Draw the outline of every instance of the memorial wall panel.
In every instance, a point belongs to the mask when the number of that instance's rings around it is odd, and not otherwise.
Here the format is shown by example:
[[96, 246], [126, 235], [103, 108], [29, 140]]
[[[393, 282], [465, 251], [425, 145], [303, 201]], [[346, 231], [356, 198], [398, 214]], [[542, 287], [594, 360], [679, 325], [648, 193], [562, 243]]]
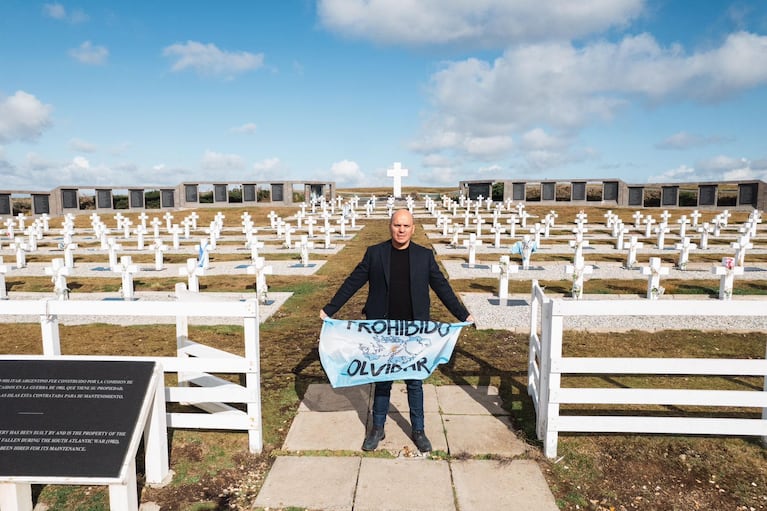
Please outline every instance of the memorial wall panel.
[[676, 206], [678, 203], [678, 186], [662, 186], [661, 202], [661, 206]]
[[50, 199], [49, 195], [33, 194], [32, 196], [33, 214], [50, 214]]
[[62, 208], [67, 209], [79, 209], [78, 192], [76, 189], [61, 189], [61, 196]]
[[11, 207], [10, 194], [0, 194], [0, 215], [11, 215], [12, 213]]
[[586, 201], [586, 182], [572, 182], [572, 201]]
[[699, 190], [699, 198], [698, 202], [699, 206], [713, 206], [716, 204], [717, 190], [717, 185], [700, 185]]
[[271, 200], [274, 202], [282, 202], [284, 199], [284, 186], [281, 184], [271, 184]]
[[185, 201], [187, 202], [194, 203], [198, 202], [198, 189], [197, 185], [184, 185]]
[[542, 183], [542, 200], [547, 201], [554, 201], [556, 192], [556, 183], [550, 182]]
[[112, 191], [110, 190], [100, 189], [96, 191], [96, 207], [100, 209], [110, 209], [113, 207], [112, 200]]
[[166, 208], [170, 208], [175, 207], [174, 190], [167, 189], [163, 189], [161, 192], [161, 207]]
[[221, 184], [214, 184], [214, 202], [228, 202], [227, 185]]
[[256, 186], [252, 184], [244, 184], [243, 187], [243, 202], [256, 202]]
[[524, 201], [526, 198], [526, 183], [513, 183], [512, 188], [512, 199], [515, 201]]
[[134, 189], [129, 191], [129, 204], [130, 208], [145, 208], [144, 194], [143, 190]]

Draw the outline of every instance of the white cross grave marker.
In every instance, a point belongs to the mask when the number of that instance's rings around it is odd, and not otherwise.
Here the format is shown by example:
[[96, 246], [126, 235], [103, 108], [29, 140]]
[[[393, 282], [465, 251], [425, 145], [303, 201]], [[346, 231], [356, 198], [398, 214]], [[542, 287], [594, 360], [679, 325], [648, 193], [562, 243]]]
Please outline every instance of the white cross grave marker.
[[720, 275], [719, 298], [721, 300], [731, 300], [733, 288], [734, 275], [743, 275], [744, 267], [735, 265], [735, 258], [729, 257], [723, 257], [721, 265], [712, 267], [712, 274]]
[[260, 303], [262, 304], [266, 304], [268, 300], [268, 288], [266, 280], [266, 275], [270, 275], [273, 274], [273, 269], [271, 265], [266, 265], [263, 257], [259, 257], [253, 264], [247, 267], [247, 274], [256, 275], [256, 293]]
[[310, 251], [314, 246], [313, 242], [309, 241], [307, 235], [301, 235], [299, 244], [300, 252], [301, 266], [305, 267], [309, 267], [309, 255]]
[[134, 294], [133, 274], [137, 273], [138, 269], [137, 265], [133, 264], [131, 255], [125, 255], [120, 258], [120, 263], [114, 271], [120, 273], [121, 273], [121, 281], [122, 285], [121, 290], [121, 295], [124, 300], [133, 300]]
[[64, 264], [64, 260], [61, 258], [54, 258], [51, 262], [51, 266], [44, 269], [46, 274], [50, 276], [54, 286], [54, 292], [60, 301], [68, 300], [69, 296], [69, 290], [67, 287], [66, 277], [70, 274], [70, 270]]
[[468, 265], [471, 269], [476, 263], [476, 251], [477, 247], [481, 246], [483, 242], [477, 238], [476, 233], [470, 233], [468, 240], [463, 240], [463, 246], [468, 248], [469, 252]]
[[626, 268], [632, 269], [636, 266], [637, 262], [637, 250], [643, 246], [643, 242], [638, 242], [638, 236], [632, 235], [629, 242], [626, 263]]
[[502, 255], [499, 260], [499, 264], [491, 266], [491, 273], [498, 274], [499, 280], [498, 295], [501, 300], [508, 298], [508, 287], [510, 275], [518, 272], [518, 265], [510, 262], [510, 257], [507, 255]]
[[676, 244], [675, 248], [680, 251], [678, 260], [677, 265], [678, 269], [682, 270], [686, 270], [689, 260], [689, 252], [697, 247], [696, 243], [691, 243], [690, 237], [685, 237], [681, 239], [681, 242]]
[[178, 272], [180, 276], [186, 276], [188, 280], [188, 288], [190, 292], [199, 293], [199, 278], [197, 277], [204, 275], [205, 271], [203, 267], [199, 265], [199, 262], [197, 258], [188, 258], [185, 266], [181, 267]]
[[649, 261], [649, 266], [645, 267], [642, 267], [642, 274], [648, 276], [647, 295], [646, 294], [647, 299], [656, 300], [663, 294], [664, 289], [660, 284], [660, 276], [669, 274], [669, 268], [661, 266], [661, 259], [658, 257], [651, 257]]
[[408, 176], [408, 169], [402, 167], [401, 162], [395, 162], [392, 168], [387, 170], [387, 176], [393, 178], [393, 197], [397, 198], [401, 197], [402, 193], [402, 178]]
[[574, 299], [578, 300], [582, 299], [584, 280], [584, 275], [593, 273], [593, 265], [584, 265], [581, 260], [579, 264], [570, 264], [566, 265], [565, 270], [566, 274], [571, 275], [572, 284], [571, 289], [571, 294]]

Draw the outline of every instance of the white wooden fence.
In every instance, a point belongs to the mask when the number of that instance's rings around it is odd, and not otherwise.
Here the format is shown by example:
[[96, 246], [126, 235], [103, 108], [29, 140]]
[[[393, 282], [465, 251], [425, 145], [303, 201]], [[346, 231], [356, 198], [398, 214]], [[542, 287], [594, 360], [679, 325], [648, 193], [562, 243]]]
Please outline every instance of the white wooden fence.
[[[209, 413], [189, 413], [177, 412], [167, 413], [167, 424], [169, 428], [240, 430], [248, 432], [250, 452], [259, 453], [263, 446], [260, 380], [259, 311], [257, 300], [235, 301], [207, 300], [201, 297], [193, 301], [96, 301], [74, 300], [65, 301], [47, 300], [34, 301], [20, 300], [0, 300], [0, 315], [38, 315], [41, 326], [43, 355], [60, 356], [59, 316], [147, 317], [147, 324], [152, 324], [152, 318], [175, 317], [177, 356], [160, 357], [146, 356], [98, 356], [100, 360], [148, 360], [158, 362], [166, 375], [171, 372], [177, 375], [177, 386], [170, 386], [166, 379], [164, 393], [166, 402], [176, 402], [191, 405]], [[189, 338], [188, 321], [189, 317], [215, 317], [232, 318], [234, 325], [241, 320], [244, 328], [244, 357], [195, 342]], [[211, 373], [243, 375], [243, 385], [218, 377]], [[245, 410], [234, 407], [233, 403], [244, 405]]]
[[[533, 281], [531, 301], [528, 376], [528, 392], [531, 396], [536, 410], [536, 434], [543, 442], [545, 455], [550, 458], [556, 457], [559, 432], [704, 434], [760, 436], [767, 440], [767, 384], [762, 391], [659, 388], [594, 388], [561, 386], [562, 376], [579, 374], [602, 375], [640, 374], [650, 376], [680, 375], [703, 376], [767, 376], [767, 360], [698, 358], [602, 358], [564, 357], [562, 350], [564, 318], [571, 316], [609, 316], [620, 322], [620, 316], [646, 316], [650, 323], [652, 316], [765, 316], [765, 301], [675, 300], [568, 300], [547, 298], [537, 281]], [[762, 418], [683, 417], [653, 416], [648, 412], [632, 415], [625, 409], [618, 415], [566, 415], [561, 413], [560, 406], [569, 404], [644, 405], [664, 405], [750, 408], [762, 408]], [[680, 317], [679, 329], [686, 326]]]

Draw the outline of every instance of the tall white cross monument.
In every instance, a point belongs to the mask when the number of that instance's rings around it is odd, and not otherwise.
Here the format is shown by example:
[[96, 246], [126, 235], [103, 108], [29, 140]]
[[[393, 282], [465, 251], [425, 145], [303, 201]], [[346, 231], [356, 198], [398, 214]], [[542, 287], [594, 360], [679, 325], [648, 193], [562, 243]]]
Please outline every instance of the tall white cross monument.
[[393, 177], [393, 196], [397, 198], [401, 197], [402, 193], [402, 184], [401, 179], [408, 176], [408, 169], [402, 167], [400, 162], [395, 162], [393, 167], [387, 170], [387, 177]]

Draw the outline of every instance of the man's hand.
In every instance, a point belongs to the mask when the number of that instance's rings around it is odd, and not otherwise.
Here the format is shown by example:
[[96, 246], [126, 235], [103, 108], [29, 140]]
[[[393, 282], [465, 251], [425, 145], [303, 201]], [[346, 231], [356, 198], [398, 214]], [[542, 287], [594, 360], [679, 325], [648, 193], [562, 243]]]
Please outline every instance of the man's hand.
[[323, 320], [329, 317], [328, 316], [321, 308], [319, 316]]
[[465, 322], [474, 323], [476, 323], [474, 317], [473, 319], [473, 315], [470, 314], [465, 320]]

